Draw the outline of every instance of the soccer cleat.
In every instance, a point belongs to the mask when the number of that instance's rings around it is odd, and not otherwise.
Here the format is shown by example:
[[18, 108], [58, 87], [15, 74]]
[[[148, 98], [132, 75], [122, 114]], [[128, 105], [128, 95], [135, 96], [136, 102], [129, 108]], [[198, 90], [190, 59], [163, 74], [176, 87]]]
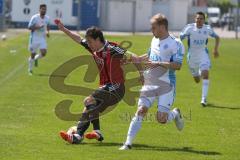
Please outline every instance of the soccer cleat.
[[33, 71], [32, 70], [28, 70], [28, 75], [32, 76], [33, 75]]
[[60, 134], [61, 138], [70, 143], [71, 144], [77, 144], [81, 143], [81, 142], [83, 139], [84, 138], [77, 134], [68, 134], [67, 132], [63, 131], [61, 131]]
[[120, 147], [119, 150], [129, 150], [133, 147], [131, 145], [123, 144], [124, 145]]
[[175, 122], [175, 124], [178, 130], [181, 131], [184, 127], [184, 120], [183, 119], [179, 108], [174, 108], [173, 111], [176, 112], [177, 112], [177, 114], [174, 120]]
[[90, 132], [89, 132], [85, 134], [85, 138], [90, 139], [95, 139], [101, 142], [101, 141], [105, 140], [104, 139], [101, 133], [94, 131]]
[[201, 101], [201, 105], [204, 107], [208, 106], [207, 105], [207, 101], [204, 97]]
[[34, 63], [35, 67], [38, 67], [38, 60], [36, 60], [38, 59], [34, 60]]

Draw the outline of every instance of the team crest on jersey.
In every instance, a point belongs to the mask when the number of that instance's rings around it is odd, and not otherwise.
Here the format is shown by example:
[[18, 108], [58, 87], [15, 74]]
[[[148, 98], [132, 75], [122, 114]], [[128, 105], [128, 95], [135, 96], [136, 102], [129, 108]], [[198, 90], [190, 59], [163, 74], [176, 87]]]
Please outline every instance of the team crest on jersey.
[[102, 54], [105, 59], [107, 55], [107, 51], [103, 51]]
[[168, 47], [168, 44], [165, 44], [163, 47], [165, 50], [168, 49], [169, 45]]
[[102, 65], [104, 65], [104, 60], [96, 55], [94, 55], [94, 58], [97, 64]]
[[31, 2], [31, 0], [23, 0], [25, 5], [29, 5]]

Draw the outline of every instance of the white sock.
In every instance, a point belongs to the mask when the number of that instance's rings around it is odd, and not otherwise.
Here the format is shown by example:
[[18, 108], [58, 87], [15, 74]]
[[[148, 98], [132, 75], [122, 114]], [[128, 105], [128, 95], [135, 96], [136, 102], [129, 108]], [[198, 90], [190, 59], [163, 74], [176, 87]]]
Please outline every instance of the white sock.
[[173, 110], [169, 112], [168, 115], [168, 122], [170, 122], [175, 119], [175, 118], [177, 115], [179, 113]]
[[143, 117], [141, 116], [139, 116], [135, 115], [132, 120], [130, 124], [128, 132], [127, 139], [125, 143], [127, 145], [132, 145], [132, 142], [135, 137], [137, 133], [141, 127]]
[[43, 57], [42, 54], [37, 54], [34, 59], [35, 60], [37, 60]]
[[79, 140], [80, 140], [84, 137], [81, 137], [79, 134], [75, 133], [77, 134], [72, 134]]
[[33, 67], [34, 58], [33, 60], [30, 56], [28, 60], [29, 64], [29, 71], [31, 71]]
[[204, 79], [203, 78], [202, 85], [202, 99], [206, 99], [208, 93], [209, 81], [210, 80]]
[[101, 131], [99, 130], [93, 130], [96, 132], [102, 135]]

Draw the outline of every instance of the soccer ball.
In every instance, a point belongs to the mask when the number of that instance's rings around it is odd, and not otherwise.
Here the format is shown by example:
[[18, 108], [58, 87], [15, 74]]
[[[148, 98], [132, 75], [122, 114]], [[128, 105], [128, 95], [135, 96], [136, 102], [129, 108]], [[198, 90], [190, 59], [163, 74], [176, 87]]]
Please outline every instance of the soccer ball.
[[73, 126], [69, 128], [67, 132], [67, 134], [73, 134], [77, 133], [77, 126]]
[[7, 37], [4, 33], [1, 37], [2, 41], [4, 41], [8, 38]]

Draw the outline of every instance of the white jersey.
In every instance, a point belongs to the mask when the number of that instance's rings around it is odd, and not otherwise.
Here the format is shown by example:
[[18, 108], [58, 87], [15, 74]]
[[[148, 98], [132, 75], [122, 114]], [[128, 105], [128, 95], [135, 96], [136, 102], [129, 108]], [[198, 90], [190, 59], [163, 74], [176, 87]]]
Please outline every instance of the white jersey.
[[191, 57], [193, 57], [193, 59], [200, 59], [203, 55], [201, 54], [208, 54], [207, 48], [208, 38], [210, 36], [214, 38], [218, 37], [218, 36], [213, 30], [210, 25], [206, 25], [204, 24], [201, 28], [197, 28], [196, 23], [194, 23], [186, 25], [182, 32], [180, 34], [180, 39], [182, 40], [187, 37], [188, 39], [188, 58]]
[[41, 19], [40, 14], [37, 14], [33, 16], [32, 17], [28, 25], [28, 29], [29, 28], [33, 26], [37, 25], [41, 26], [41, 25], [45, 26], [41, 28], [36, 30], [32, 31], [30, 37], [30, 43], [31, 43], [35, 41], [41, 41], [46, 39], [47, 26], [50, 24], [50, 19], [46, 14], [43, 19], [42, 17]]
[[[161, 62], [174, 62], [182, 64], [183, 59], [184, 55], [184, 47], [180, 40], [179, 40], [172, 36], [169, 36], [165, 39], [161, 40], [157, 38], [153, 38], [151, 43], [151, 47], [149, 51], [149, 59], [150, 61]], [[175, 70], [167, 69], [163, 69], [163, 67], [156, 67], [158, 68], [150, 69], [144, 72], [144, 79], [146, 83], [152, 85], [156, 85], [156, 78], [161, 81], [168, 82], [166, 83], [171, 84], [171, 86], [175, 87], [176, 76], [175, 75]]]

